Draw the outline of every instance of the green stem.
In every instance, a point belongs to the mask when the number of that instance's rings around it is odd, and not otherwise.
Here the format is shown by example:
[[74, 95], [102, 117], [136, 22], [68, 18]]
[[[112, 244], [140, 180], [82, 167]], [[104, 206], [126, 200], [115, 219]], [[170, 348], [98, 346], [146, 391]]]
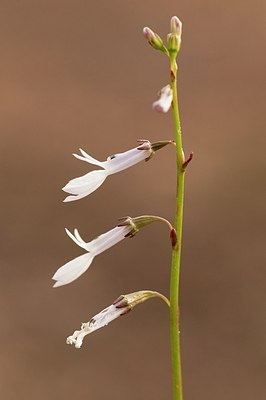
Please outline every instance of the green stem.
[[174, 60], [171, 63], [171, 87], [173, 91], [173, 112], [175, 133], [176, 147], [177, 179], [176, 206], [175, 223], [175, 227], [177, 234], [177, 245], [173, 248], [172, 253], [171, 278], [170, 285], [170, 326], [171, 344], [172, 366], [173, 396], [173, 400], [183, 400], [181, 366], [180, 343], [179, 314], [179, 289], [180, 267], [181, 256], [182, 234], [183, 211], [184, 195], [184, 178], [185, 172], [183, 167], [184, 159], [182, 145], [181, 129], [178, 105], [177, 88], [177, 68]]

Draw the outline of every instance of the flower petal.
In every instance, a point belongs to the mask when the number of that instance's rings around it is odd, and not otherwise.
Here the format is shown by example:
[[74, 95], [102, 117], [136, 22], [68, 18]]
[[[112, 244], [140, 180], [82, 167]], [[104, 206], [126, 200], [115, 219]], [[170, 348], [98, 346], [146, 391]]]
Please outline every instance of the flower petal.
[[76, 228], [74, 231], [74, 236], [66, 227], [65, 230], [68, 236], [80, 247], [86, 250], [87, 250], [87, 243], [83, 240], [79, 234], [78, 230]]
[[90, 253], [86, 253], [86, 254], [80, 256], [70, 261], [58, 269], [52, 278], [52, 279], [57, 281], [54, 285], [53, 287], [57, 287], [65, 285], [75, 280], [87, 270], [93, 261], [94, 255]]
[[105, 180], [108, 175], [107, 171], [103, 170], [92, 171], [80, 177], [73, 179], [62, 189], [66, 192], [76, 196], [70, 196], [65, 199], [64, 202], [76, 200], [86, 196], [95, 191], [99, 187], [100, 187]]
[[128, 168], [150, 157], [153, 152], [154, 151], [150, 148], [149, 150], [143, 150], [138, 148], [134, 148], [125, 152], [116, 154], [110, 157], [109, 157], [107, 161], [103, 163], [103, 167], [107, 169], [108, 169], [109, 174], [113, 174]]
[[103, 252], [116, 244], [120, 241], [124, 239], [127, 234], [132, 230], [132, 226], [124, 226], [122, 227], [116, 227], [109, 231], [99, 236], [91, 242], [87, 243], [86, 248], [87, 251], [91, 252], [95, 256]]
[[81, 329], [74, 332], [73, 335], [69, 336], [66, 341], [67, 344], [74, 344], [76, 348], [80, 348], [83, 342], [84, 337], [89, 334], [107, 325], [112, 321], [120, 316], [124, 313], [124, 309], [118, 308], [114, 305], [111, 305], [103, 310], [92, 318], [89, 322], [82, 324]]
[[77, 154], [73, 154], [74, 157], [78, 159], [89, 163], [95, 165], [99, 166], [103, 168], [103, 162], [99, 161], [92, 157], [88, 154], [82, 149], [80, 147], [80, 153], [83, 155], [81, 156]]
[[160, 98], [156, 101], [153, 103], [152, 107], [155, 111], [159, 112], [164, 113], [168, 112], [171, 106], [173, 98], [173, 92], [170, 86], [171, 85], [168, 85], [161, 89], [160, 94]]
[[80, 243], [80, 244], [84, 245], [84, 247], [84, 249], [86, 245], [87, 247], [87, 244], [81, 237], [79, 233], [77, 228], [74, 229], [74, 234], [77, 239]]

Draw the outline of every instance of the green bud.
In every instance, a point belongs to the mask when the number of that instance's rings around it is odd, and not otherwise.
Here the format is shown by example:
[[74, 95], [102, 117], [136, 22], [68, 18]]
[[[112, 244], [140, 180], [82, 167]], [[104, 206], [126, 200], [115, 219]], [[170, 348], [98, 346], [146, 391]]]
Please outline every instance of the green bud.
[[167, 35], [167, 39], [168, 49], [170, 53], [172, 52], [176, 52], [176, 55], [179, 51], [181, 46], [181, 36], [178, 36], [180, 35], [170, 33], [170, 34]]
[[165, 53], [169, 53], [164, 45], [163, 41], [159, 35], [154, 32], [149, 28], [148, 27], [144, 27], [143, 29], [143, 33], [148, 42], [154, 49], [162, 51]]
[[175, 16], [171, 17], [170, 26], [171, 31], [167, 36], [167, 40], [168, 50], [171, 58], [173, 61], [176, 57], [180, 49], [181, 45], [182, 24], [180, 20]]

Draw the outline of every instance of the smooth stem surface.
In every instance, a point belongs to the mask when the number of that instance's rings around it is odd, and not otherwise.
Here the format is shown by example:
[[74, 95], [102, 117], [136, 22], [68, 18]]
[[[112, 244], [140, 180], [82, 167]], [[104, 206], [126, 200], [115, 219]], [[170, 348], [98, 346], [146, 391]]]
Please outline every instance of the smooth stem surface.
[[170, 325], [171, 345], [172, 367], [173, 397], [174, 400], [183, 400], [181, 366], [180, 343], [179, 314], [179, 288], [180, 266], [181, 256], [182, 234], [183, 211], [184, 193], [184, 177], [185, 173], [183, 169], [184, 156], [183, 155], [182, 144], [181, 129], [178, 105], [177, 90], [177, 68], [174, 60], [171, 63], [171, 87], [173, 91], [173, 112], [175, 133], [176, 147], [177, 179], [176, 206], [175, 223], [175, 227], [177, 234], [177, 245], [172, 251], [171, 279], [170, 286]]

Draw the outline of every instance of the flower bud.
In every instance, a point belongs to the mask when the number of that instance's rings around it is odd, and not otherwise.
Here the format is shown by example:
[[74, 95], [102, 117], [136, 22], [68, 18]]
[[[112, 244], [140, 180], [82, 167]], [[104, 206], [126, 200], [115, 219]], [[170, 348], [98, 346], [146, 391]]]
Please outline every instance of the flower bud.
[[171, 33], [175, 34], [179, 34], [177, 35], [181, 36], [182, 30], [182, 23], [179, 19], [178, 17], [174, 16], [171, 18], [170, 25], [170, 29]]
[[143, 33], [148, 42], [154, 49], [159, 50], [160, 50], [167, 53], [167, 50], [164, 45], [163, 41], [159, 35], [154, 32], [148, 27], [144, 27], [143, 29]]
[[167, 36], [167, 41], [168, 49], [171, 59], [175, 59], [180, 49], [181, 45], [182, 24], [178, 17], [174, 16], [171, 18], [170, 25], [170, 32]]
[[176, 34], [171, 33], [167, 35], [167, 39], [168, 49], [170, 53], [176, 53], [175, 56], [176, 56], [180, 49], [181, 45], [181, 36], [180, 36]]

